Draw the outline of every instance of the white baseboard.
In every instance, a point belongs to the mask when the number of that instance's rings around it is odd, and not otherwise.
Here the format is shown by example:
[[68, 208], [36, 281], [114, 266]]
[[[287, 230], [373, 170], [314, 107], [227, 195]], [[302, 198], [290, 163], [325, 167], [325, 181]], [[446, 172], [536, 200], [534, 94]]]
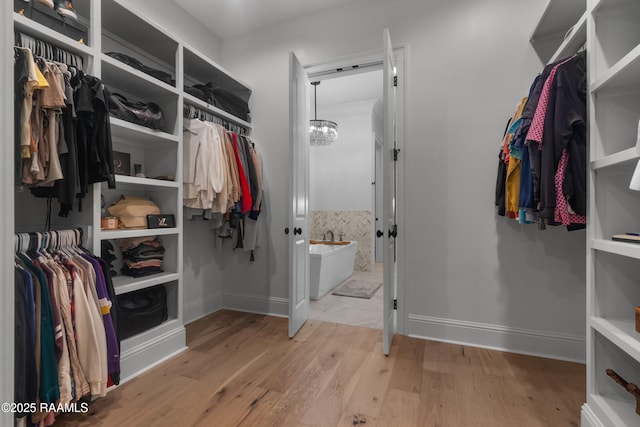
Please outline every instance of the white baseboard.
[[599, 420], [587, 404], [583, 404], [581, 411], [581, 427], [605, 427]]
[[191, 303], [184, 305], [183, 310], [183, 315], [184, 323], [187, 324], [220, 310], [223, 306], [222, 302], [224, 298], [219, 294], [217, 295], [209, 296]]
[[186, 332], [184, 326], [179, 326], [152, 340], [148, 341], [121, 354], [121, 384], [135, 377], [186, 350]]
[[288, 317], [288, 298], [271, 297], [245, 294], [222, 294], [222, 308], [246, 312], [282, 317]]
[[565, 334], [559, 334], [504, 326], [408, 314], [407, 324], [409, 336], [439, 341], [471, 345], [477, 347], [485, 348], [583, 363], [586, 357], [586, 342], [584, 336]]

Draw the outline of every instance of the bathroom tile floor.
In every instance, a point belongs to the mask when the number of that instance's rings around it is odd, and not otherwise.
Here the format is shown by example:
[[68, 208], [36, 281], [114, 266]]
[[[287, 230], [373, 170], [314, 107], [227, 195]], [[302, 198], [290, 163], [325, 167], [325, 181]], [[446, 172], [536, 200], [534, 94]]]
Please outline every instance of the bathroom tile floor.
[[[332, 295], [330, 292], [326, 295], [317, 301], [310, 301], [309, 319], [325, 321], [342, 324], [380, 329], [383, 329], [383, 290], [381, 286], [371, 299], [367, 299]], [[366, 281], [383, 282], [383, 277], [382, 264], [376, 264], [376, 272], [354, 272], [347, 280], [354, 279]]]

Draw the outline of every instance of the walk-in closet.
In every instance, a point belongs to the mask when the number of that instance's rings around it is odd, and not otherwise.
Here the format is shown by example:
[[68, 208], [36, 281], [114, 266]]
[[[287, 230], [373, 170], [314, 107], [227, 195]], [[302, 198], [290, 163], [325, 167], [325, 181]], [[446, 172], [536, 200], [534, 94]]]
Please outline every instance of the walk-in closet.
[[[446, 0], [337, 0], [260, 2], [253, 0], [12, 0], [0, 9], [2, 53], [0, 111], [1, 231], [0, 341], [5, 344], [0, 361], [0, 425], [207, 425], [234, 426], [442, 425], [623, 427], [640, 425], [640, 245], [640, 94], [640, 4], [635, 0]], [[386, 314], [372, 314], [365, 327], [345, 324], [325, 305], [320, 313], [311, 311], [309, 290], [310, 252], [313, 245], [357, 247], [353, 270], [382, 281], [375, 298]], [[365, 94], [354, 84], [341, 85], [335, 105], [318, 103], [336, 83], [373, 72], [378, 88]], [[310, 119], [325, 119], [332, 145], [310, 145]], [[356, 133], [349, 124], [365, 123]]]

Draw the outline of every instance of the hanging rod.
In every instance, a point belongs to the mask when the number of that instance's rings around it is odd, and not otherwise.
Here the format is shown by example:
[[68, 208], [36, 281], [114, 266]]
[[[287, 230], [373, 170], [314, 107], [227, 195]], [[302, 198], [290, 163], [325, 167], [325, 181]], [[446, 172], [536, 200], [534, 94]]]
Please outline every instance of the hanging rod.
[[15, 44], [16, 47], [26, 48], [30, 50], [34, 56], [42, 57], [46, 60], [59, 62], [71, 66], [83, 71], [84, 59], [81, 55], [72, 53], [66, 50], [34, 37], [17, 31], [14, 32]]
[[239, 134], [247, 134], [247, 128], [238, 124], [221, 117], [212, 112], [204, 110], [196, 106], [184, 102], [183, 109], [183, 117], [216, 123], [222, 126], [226, 129]]
[[20, 252], [32, 249], [42, 248], [47, 249], [55, 249], [63, 247], [81, 247], [84, 233], [82, 228], [69, 229], [41, 232], [27, 232], [14, 234], [14, 246], [15, 252]]

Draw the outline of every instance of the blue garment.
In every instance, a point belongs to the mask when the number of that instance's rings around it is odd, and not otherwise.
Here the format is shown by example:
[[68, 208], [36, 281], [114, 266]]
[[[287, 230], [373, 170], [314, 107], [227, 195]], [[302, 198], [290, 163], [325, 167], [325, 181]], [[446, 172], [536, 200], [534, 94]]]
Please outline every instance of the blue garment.
[[29, 270], [34, 273], [36, 280], [35, 284], [40, 290], [40, 364], [39, 395], [40, 401], [44, 403], [54, 403], [60, 398], [60, 394], [58, 378], [55, 340], [54, 317], [51, 299], [48, 289], [46, 277], [43, 271], [34, 265], [32, 261], [26, 256], [20, 254], [21, 259]]

